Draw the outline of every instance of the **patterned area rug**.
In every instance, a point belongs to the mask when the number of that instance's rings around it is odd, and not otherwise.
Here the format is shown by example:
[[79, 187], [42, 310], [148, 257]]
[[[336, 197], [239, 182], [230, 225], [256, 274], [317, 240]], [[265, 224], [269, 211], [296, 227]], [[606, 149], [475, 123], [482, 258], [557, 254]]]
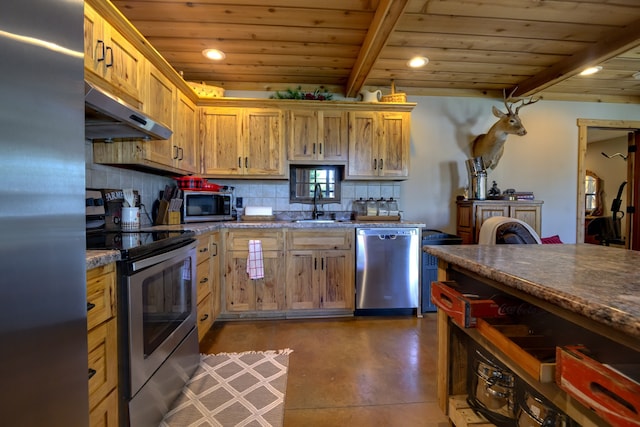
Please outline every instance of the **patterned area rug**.
[[223, 353], [215, 355], [202, 355], [200, 365], [162, 421], [160, 427], [190, 427], [271, 426], [275, 427], [282, 426], [289, 354], [293, 351], [286, 349], [277, 351], [234, 353]]

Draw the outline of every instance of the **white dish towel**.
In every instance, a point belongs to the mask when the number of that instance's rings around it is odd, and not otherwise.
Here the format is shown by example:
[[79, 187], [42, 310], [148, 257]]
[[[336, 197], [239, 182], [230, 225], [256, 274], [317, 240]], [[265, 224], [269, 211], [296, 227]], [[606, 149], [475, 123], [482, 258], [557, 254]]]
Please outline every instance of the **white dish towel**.
[[263, 260], [262, 245], [260, 240], [249, 240], [249, 252], [247, 262], [247, 271], [250, 279], [259, 279], [264, 278], [264, 269]]

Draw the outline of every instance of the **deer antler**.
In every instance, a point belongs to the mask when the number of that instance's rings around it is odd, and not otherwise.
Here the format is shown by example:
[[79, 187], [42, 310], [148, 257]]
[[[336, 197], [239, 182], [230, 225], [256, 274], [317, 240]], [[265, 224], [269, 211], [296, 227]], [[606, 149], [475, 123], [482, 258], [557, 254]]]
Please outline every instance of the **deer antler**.
[[520, 109], [521, 108], [525, 106], [530, 105], [539, 101], [542, 98], [537, 98], [535, 99], [532, 97], [527, 100], [521, 100], [522, 102], [516, 109], [515, 114], [517, 115]]
[[518, 86], [516, 86], [511, 92], [508, 97], [507, 95], [506, 97], [506, 88], [503, 88], [503, 98], [504, 104], [507, 110], [510, 114], [514, 114], [508, 102], [512, 97], [516, 90], [517, 90]]

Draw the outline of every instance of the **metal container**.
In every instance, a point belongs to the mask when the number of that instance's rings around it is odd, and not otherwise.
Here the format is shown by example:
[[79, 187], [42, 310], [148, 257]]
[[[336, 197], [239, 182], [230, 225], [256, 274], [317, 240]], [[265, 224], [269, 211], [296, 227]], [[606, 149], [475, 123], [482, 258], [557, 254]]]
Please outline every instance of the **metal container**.
[[551, 405], [536, 397], [527, 391], [524, 395], [524, 399], [519, 405], [517, 417], [517, 427], [563, 427], [567, 425], [567, 419], [565, 415], [555, 410]]
[[487, 174], [482, 156], [467, 160], [466, 163], [469, 179], [469, 193], [468, 197], [471, 199], [480, 200], [485, 200], [487, 196]]
[[515, 375], [505, 369], [496, 366], [484, 358], [481, 354], [477, 353], [477, 357], [474, 361], [475, 368], [474, 371], [472, 388], [475, 400], [490, 413], [497, 416], [508, 419], [515, 419], [516, 415], [515, 392]]

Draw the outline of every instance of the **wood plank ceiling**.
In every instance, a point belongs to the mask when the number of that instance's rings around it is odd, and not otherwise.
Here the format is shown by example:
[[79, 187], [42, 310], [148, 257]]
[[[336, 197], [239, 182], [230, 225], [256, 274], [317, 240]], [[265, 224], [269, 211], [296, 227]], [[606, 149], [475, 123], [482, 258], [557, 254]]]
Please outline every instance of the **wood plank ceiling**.
[[[541, 96], [546, 99], [640, 103], [640, 80], [633, 79], [633, 74], [640, 71], [640, 0], [261, 0], [112, 0], [114, 4], [187, 81], [203, 82], [230, 90], [283, 90], [301, 85], [304, 91], [320, 87], [353, 98], [362, 87], [379, 88], [388, 94], [391, 80], [395, 80], [397, 90], [412, 95], [485, 96], [494, 97], [517, 86], [516, 96]], [[225, 52], [226, 58], [218, 63], [208, 60], [201, 53], [204, 48], [216, 48]], [[421, 69], [409, 69], [406, 64], [412, 56], [426, 56], [430, 62]], [[586, 77], [577, 75], [584, 67], [602, 65], [602, 72]]]

